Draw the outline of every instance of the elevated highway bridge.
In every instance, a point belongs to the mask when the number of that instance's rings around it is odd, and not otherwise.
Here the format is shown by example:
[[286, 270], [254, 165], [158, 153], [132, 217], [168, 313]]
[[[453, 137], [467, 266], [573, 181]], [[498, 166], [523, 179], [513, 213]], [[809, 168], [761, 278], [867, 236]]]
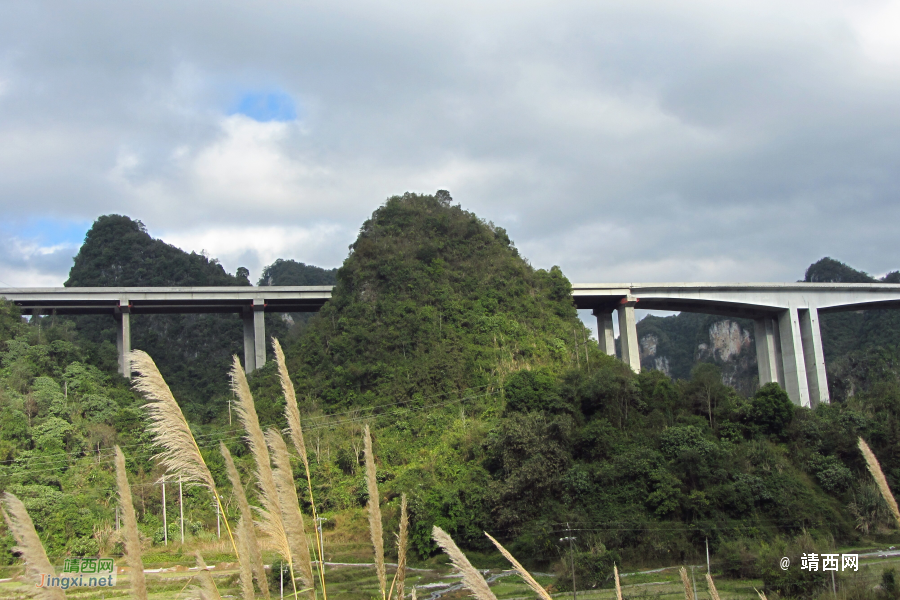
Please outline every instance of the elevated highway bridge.
[[[616, 356], [612, 312], [616, 312], [620, 333], [620, 358], [639, 373], [640, 355], [634, 309], [693, 312], [754, 319], [760, 385], [778, 381], [797, 405], [811, 407], [829, 400], [818, 314], [830, 312], [900, 308], [900, 284], [789, 283], [619, 283], [573, 284], [572, 297], [577, 308], [590, 309], [597, 318], [600, 349], [610, 355]], [[263, 365], [266, 359], [264, 312], [311, 312], [319, 310], [331, 297], [332, 286], [242, 286], [238, 287], [208, 287], [0, 288], [0, 296], [16, 304], [27, 315], [58, 314], [109, 314], [119, 323], [117, 339], [120, 372], [128, 378], [132, 374], [125, 358], [131, 347], [130, 320], [132, 314], [202, 313], [237, 313], [244, 322], [244, 364], [248, 373]]]

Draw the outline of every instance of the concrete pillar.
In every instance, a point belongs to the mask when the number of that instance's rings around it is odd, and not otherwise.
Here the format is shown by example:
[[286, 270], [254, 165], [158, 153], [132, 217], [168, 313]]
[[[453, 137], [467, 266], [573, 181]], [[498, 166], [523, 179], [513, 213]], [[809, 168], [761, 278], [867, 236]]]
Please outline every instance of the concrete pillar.
[[788, 395], [794, 403], [804, 407], [810, 407], [810, 399], [807, 381], [798, 310], [794, 305], [784, 311], [779, 315], [778, 321], [781, 345], [784, 380], [784, 387]]
[[778, 381], [777, 371], [776, 340], [774, 321], [771, 317], [766, 316], [755, 319], [755, 323], [754, 333], [756, 345], [756, 350], [758, 366], [759, 382], [760, 387], [768, 383]]
[[244, 340], [244, 368], [246, 374], [256, 370], [255, 334], [254, 336], [254, 312], [248, 308], [242, 313]]
[[256, 368], [262, 368], [266, 362], [266, 342], [264, 318], [265, 314], [264, 312], [265, 306], [264, 301], [255, 299], [253, 307], [253, 321], [254, 337], [255, 359]]
[[598, 328], [598, 340], [601, 351], [610, 356], [616, 356], [614, 331], [612, 314], [612, 310], [599, 308], [594, 310], [592, 314], [596, 315]]
[[636, 303], [634, 300], [624, 299], [617, 309], [619, 323], [620, 341], [623, 361], [630, 366], [635, 373], [640, 373], [641, 368], [640, 361], [640, 351], [637, 338], [634, 308]]
[[131, 365], [127, 358], [128, 354], [131, 350], [130, 321], [130, 307], [127, 301], [122, 301], [115, 315], [117, 322], [117, 346], [119, 373], [127, 379], [131, 380]]
[[799, 311], [800, 326], [802, 341], [807, 383], [810, 398], [811, 406], [814, 407], [821, 403], [830, 403], [830, 398], [828, 390], [825, 364], [817, 308], [811, 305], [808, 309]]

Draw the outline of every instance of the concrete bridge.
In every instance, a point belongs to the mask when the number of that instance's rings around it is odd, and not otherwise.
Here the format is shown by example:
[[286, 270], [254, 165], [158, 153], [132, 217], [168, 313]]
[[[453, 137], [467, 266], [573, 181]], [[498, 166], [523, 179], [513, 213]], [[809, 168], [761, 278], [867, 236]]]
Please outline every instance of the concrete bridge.
[[[621, 359], [637, 371], [641, 371], [634, 308], [711, 314], [754, 319], [760, 385], [778, 381], [796, 404], [808, 407], [829, 401], [818, 314], [829, 312], [900, 308], [900, 284], [784, 283], [604, 283], [600, 284], [573, 284], [573, 301], [579, 309], [591, 309], [598, 322], [598, 334], [601, 350], [610, 355], [616, 355], [612, 312], [617, 312], [620, 334]], [[244, 321], [244, 363], [248, 373], [265, 364], [266, 358], [264, 312], [305, 312], [318, 310], [331, 296], [332, 286], [244, 286], [237, 287], [128, 288], [52, 288], [30, 289], [0, 288], [0, 296], [17, 304], [24, 314], [110, 314], [119, 322], [117, 341], [120, 369], [123, 375], [131, 376], [124, 355], [130, 348], [130, 314], [200, 313], [238, 313]]]

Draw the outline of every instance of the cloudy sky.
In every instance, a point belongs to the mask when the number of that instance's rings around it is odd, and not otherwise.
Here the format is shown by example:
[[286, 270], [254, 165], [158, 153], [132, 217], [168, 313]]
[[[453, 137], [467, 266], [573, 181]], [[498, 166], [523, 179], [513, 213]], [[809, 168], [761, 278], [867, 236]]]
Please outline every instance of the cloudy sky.
[[280, 256], [330, 268], [341, 263], [363, 220], [391, 194], [447, 189], [462, 206], [505, 228], [535, 266], [559, 264], [574, 282], [797, 280], [811, 262], [828, 255], [877, 275], [900, 267], [896, 249], [900, 201], [900, 2], [660, 1], [447, 2], [261, 1], [123, 2], [8, 0], [0, 3], [0, 286], [61, 286], [86, 230], [97, 216], [117, 212], [143, 221], [153, 237], [219, 258], [229, 272], [246, 265], [255, 281], [262, 267]]

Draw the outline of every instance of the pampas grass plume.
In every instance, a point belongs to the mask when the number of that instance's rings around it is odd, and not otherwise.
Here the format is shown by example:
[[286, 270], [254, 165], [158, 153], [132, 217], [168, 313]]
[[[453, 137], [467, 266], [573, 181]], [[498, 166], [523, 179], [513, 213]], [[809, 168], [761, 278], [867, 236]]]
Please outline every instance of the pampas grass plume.
[[[270, 598], [268, 582], [264, 568], [258, 543], [253, 526], [253, 515], [231, 453], [222, 441], [220, 443], [220, 450], [225, 462], [227, 475], [232, 486], [233, 493], [237, 500], [241, 515], [241, 522], [238, 526], [238, 533], [243, 539], [238, 544], [240, 551], [238, 557], [242, 570], [244, 563], [242, 559], [245, 552], [248, 568], [252, 568], [256, 575], [259, 587], [265, 597]], [[253, 597], [252, 577], [248, 574], [246, 578], [250, 583], [250, 594], [249, 599]], [[242, 586], [244, 579], [244, 575], [242, 571]], [[244, 593], [246, 598], [246, 589]]]
[[260, 518], [258, 523], [261, 530], [270, 536], [278, 552], [288, 564], [291, 574], [291, 582], [296, 593], [296, 586], [294, 580], [293, 561], [281, 509], [279, 496], [275, 482], [265, 438], [259, 423], [253, 400], [245, 374], [237, 356], [234, 356], [231, 374], [235, 392], [238, 399], [236, 410], [239, 419], [247, 432], [247, 441], [256, 464], [256, 475], [260, 490], [260, 500], [263, 508], [258, 510]]
[[[251, 549], [248, 545], [248, 537], [253, 536], [252, 527], [252, 521], [248, 521], [241, 519], [235, 533], [240, 552], [238, 556], [239, 562], [239, 576], [244, 600], [254, 600], [254, 596], [253, 579], [251, 561]], [[264, 595], [268, 599], [268, 587], [264, 571], [262, 571], [262, 576], [261, 581], [266, 582], [260, 586], [265, 585]], [[259, 552], [257, 547], [257, 557]]]
[[495, 539], [485, 531], [485, 534], [488, 538], [497, 548], [503, 555], [513, 566], [515, 570], [532, 590], [543, 600], [552, 600], [550, 595], [516, 559]]
[[695, 600], [695, 599], [687, 573], [686, 568], [682, 566], [680, 569], [680, 574], [683, 585], [685, 597], [686, 600]]
[[118, 445], [115, 445], [115, 458], [116, 476], [120, 506], [122, 511], [124, 527], [124, 540], [127, 559], [130, 569], [132, 593], [137, 600], [147, 600], [147, 593], [141, 554], [141, 545], [131, 491], [128, 482], [124, 455]]
[[767, 600], [767, 599], [766, 595], [755, 588], [754, 587], [754, 591], [756, 591], [760, 599], [761, 600]]
[[268, 429], [265, 434], [267, 443], [272, 454], [275, 466], [274, 475], [282, 509], [282, 515], [289, 544], [300, 574], [300, 578], [305, 588], [313, 589], [314, 585], [312, 562], [303, 520], [295, 487], [287, 447], [281, 435], [273, 429]]
[[712, 600], [720, 600], [720, 597], [718, 593], [711, 574], [707, 573], [706, 578], [710, 595], [712, 598]]
[[195, 481], [206, 487], [215, 498], [236, 554], [238, 553], [227, 517], [216, 489], [213, 477], [201, 453], [184, 415], [168, 386], [151, 357], [146, 352], [135, 350], [128, 354], [133, 370], [138, 373], [133, 387], [149, 401], [143, 406], [147, 410], [150, 423], [150, 431], [153, 436], [153, 445], [163, 449], [157, 456], [169, 472], [176, 474], [184, 481]]
[[378, 490], [370, 429], [366, 424], [364, 432], [365, 461], [368, 498], [367, 510], [370, 528], [370, 534], [374, 549], [376, 571], [383, 599], [386, 593], [386, 579], [384, 559], [383, 533], [379, 494]]
[[210, 600], [222, 600], [214, 581], [202, 556], [199, 552], [194, 552], [199, 570], [198, 577], [200, 580], [202, 587], [202, 595]]
[[614, 576], [616, 596], [617, 600], [623, 600], [619, 573], [616, 565], [614, 563]]
[[401, 496], [401, 515], [397, 539], [398, 555], [397, 570], [395, 576], [397, 584], [397, 596], [398, 600], [403, 600], [405, 593], [405, 582], [407, 558], [408, 532], [408, 527], [409, 521], [407, 509], [407, 497], [404, 492]]
[[462, 576], [462, 584], [475, 596], [476, 600], [497, 600], [484, 578], [471, 564], [449, 535], [436, 525], [432, 530], [432, 538], [444, 551], [449, 557], [453, 565]]
[[879, 462], [865, 441], [860, 437], [858, 441], [858, 445], [866, 461], [869, 470], [875, 480], [880, 492], [890, 509], [899, 527], [900, 525], [900, 510], [894, 497], [889, 487]]
[[149, 429], [154, 438], [153, 445], [163, 449], [157, 456], [170, 472], [177, 474], [185, 481], [198, 482], [215, 494], [215, 485], [214, 480], [202, 456], [181, 409], [152, 359], [146, 352], [135, 350], [130, 353], [131, 366], [138, 374], [134, 383], [134, 388], [149, 400], [144, 406], [147, 411], [151, 425]]
[[[25, 573], [39, 583], [41, 575], [52, 577], [56, 575], [55, 571], [48, 558], [28, 512], [23, 503], [10, 492], [5, 492], [4, 499], [3, 516], [15, 540], [17, 545], [14, 549], [22, 554], [25, 564]], [[53, 588], [43, 587], [37, 588], [39, 596], [50, 600], [64, 600], [66, 594], [59, 588]]]

